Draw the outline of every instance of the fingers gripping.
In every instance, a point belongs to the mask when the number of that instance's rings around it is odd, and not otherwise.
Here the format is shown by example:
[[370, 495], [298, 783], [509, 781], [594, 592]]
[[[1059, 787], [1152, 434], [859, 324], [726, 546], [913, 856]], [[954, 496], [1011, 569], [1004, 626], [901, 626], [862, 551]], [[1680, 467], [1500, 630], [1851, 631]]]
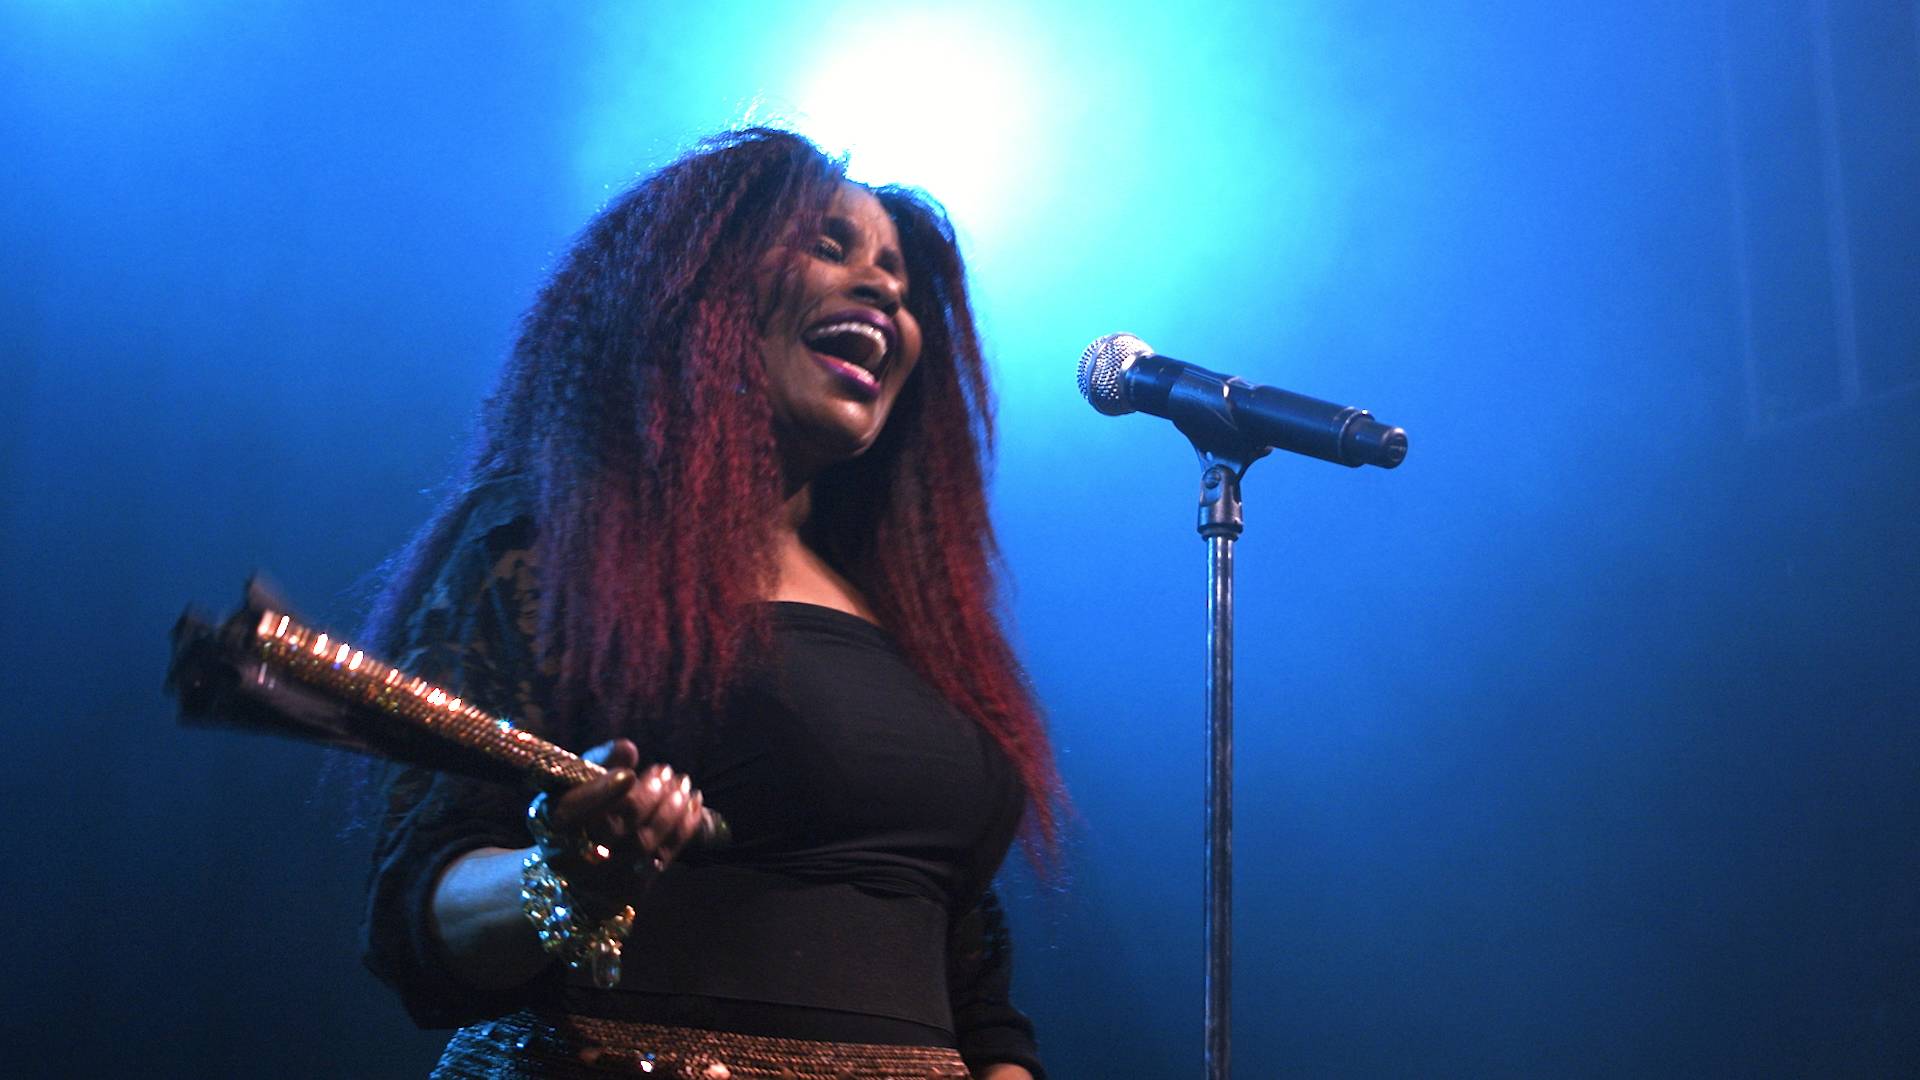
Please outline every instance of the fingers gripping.
[[687, 775], [677, 773], [667, 764], [656, 764], [635, 772], [639, 754], [630, 740], [618, 739], [595, 747], [581, 755], [608, 770], [602, 775], [563, 794], [552, 803], [548, 817], [557, 828], [583, 830], [594, 844], [604, 848], [614, 864], [664, 869], [699, 832], [703, 818], [704, 800]]

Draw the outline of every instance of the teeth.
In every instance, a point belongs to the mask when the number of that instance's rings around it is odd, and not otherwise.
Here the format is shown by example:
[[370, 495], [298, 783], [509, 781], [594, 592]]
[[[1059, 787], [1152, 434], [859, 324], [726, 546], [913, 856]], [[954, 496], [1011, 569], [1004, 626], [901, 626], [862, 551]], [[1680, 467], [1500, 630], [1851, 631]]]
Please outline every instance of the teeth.
[[805, 339], [810, 343], [829, 337], [850, 334], [854, 334], [864, 337], [875, 346], [869, 362], [875, 361], [886, 354], [887, 340], [885, 334], [879, 329], [871, 324], [859, 321], [849, 320], [815, 328], [807, 332]]

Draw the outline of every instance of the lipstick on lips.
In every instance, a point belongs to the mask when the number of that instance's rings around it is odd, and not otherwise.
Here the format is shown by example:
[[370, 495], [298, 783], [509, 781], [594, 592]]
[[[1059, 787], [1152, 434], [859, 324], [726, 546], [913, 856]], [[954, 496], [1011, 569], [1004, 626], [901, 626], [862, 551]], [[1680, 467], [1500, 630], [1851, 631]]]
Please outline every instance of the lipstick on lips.
[[864, 400], [876, 399], [880, 390], [880, 377], [897, 344], [897, 330], [891, 318], [872, 308], [852, 308], [833, 313], [811, 324], [801, 332], [801, 338], [814, 359], [835, 376], [838, 383]]
[[879, 380], [874, 374], [849, 362], [816, 350], [810, 350], [810, 355], [834, 376], [838, 384], [851, 391], [863, 400], [871, 401], [878, 398], [880, 390]]

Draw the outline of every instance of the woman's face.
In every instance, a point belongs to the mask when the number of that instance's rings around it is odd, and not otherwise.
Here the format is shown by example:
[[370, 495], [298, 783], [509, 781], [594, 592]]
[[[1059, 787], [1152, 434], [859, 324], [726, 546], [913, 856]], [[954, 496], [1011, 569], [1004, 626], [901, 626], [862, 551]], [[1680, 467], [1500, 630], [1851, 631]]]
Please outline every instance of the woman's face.
[[878, 199], [862, 186], [843, 182], [827, 212], [824, 228], [794, 263], [786, 251], [771, 252], [762, 263], [758, 285], [763, 306], [771, 304], [762, 324], [762, 348], [777, 440], [791, 479], [805, 480], [831, 464], [857, 456], [873, 445], [921, 352], [921, 330], [905, 305], [908, 283], [896, 227]]

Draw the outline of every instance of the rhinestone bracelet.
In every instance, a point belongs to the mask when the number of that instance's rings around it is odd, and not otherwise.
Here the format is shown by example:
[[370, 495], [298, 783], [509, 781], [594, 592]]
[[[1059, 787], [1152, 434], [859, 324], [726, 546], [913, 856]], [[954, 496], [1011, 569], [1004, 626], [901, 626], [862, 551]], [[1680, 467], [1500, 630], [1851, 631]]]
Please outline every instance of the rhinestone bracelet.
[[522, 911], [535, 930], [545, 952], [565, 960], [571, 970], [588, 972], [596, 988], [611, 989], [619, 982], [622, 947], [635, 919], [635, 910], [630, 904], [597, 923], [577, 908], [567, 880], [553, 869], [539, 846], [528, 852], [523, 862], [521, 894]]

